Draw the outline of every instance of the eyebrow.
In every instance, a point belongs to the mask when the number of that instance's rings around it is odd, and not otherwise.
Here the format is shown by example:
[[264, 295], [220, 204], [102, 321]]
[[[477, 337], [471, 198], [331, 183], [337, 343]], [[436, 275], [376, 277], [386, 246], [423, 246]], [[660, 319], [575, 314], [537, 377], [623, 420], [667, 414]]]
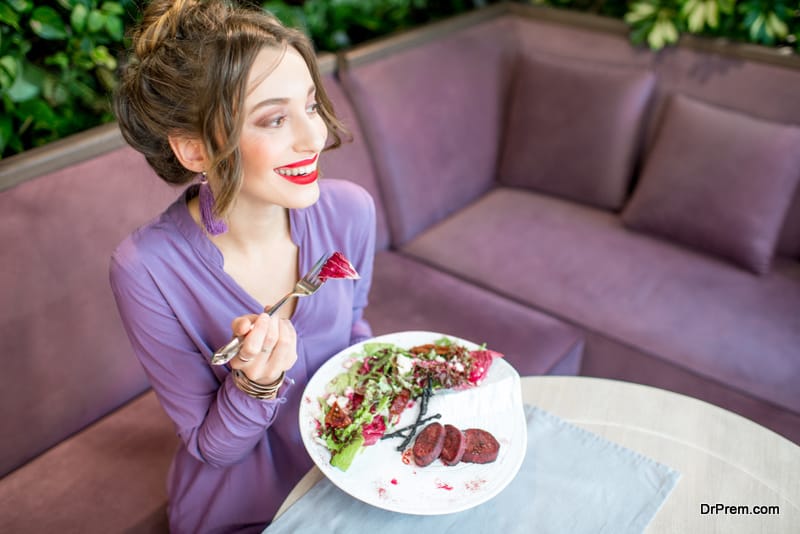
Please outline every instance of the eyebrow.
[[[277, 97], [263, 100], [256, 104], [250, 111], [251, 114], [256, 111], [260, 108], [271, 105], [283, 105], [287, 104], [291, 99], [287, 97]], [[313, 83], [309, 88], [307, 92], [307, 97], [315, 93], [316, 87]]]

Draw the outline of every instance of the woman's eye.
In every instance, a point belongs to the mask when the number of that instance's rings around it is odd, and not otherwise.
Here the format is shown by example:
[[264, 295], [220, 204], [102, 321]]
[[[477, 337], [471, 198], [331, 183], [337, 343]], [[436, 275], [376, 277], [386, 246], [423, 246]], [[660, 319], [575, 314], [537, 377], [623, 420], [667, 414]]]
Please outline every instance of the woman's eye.
[[286, 115], [281, 115], [276, 117], [268, 119], [265, 123], [267, 127], [280, 127], [284, 123], [286, 119]]
[[309, 114], [313, 114], [318, 112], [320, 107], [318, 103], [314, 102], [307, 107], [307, 111]]

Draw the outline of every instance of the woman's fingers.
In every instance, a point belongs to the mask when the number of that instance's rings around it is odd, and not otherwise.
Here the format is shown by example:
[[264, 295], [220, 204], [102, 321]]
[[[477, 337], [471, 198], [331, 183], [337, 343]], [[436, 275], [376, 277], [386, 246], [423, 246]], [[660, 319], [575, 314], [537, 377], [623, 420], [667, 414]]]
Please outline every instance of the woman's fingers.
[[257, 314], [250, 314], [235, 318], [232, 322], [231, 329], [235, 336], [246, 336], [251, 330], [256, 320], [260, 316]]
[[279, 319], [263, 313], [256, 316], [249, 331], [245, 335], [240, 352], [241, 359], [250, 360], [256, 357], [260, 357], [264, 355], [269, 356], [278, 340], [279, 332]]
[[287, 319], [280, 319], [278, 324], [279, 330], [279, 337], [277, 342], [273, 349], [273, 358], [284, 364], [284, 368], [288, 368], [292, 366], [296, 360], [297, 356], [296, 352], [297, 336], [293, 324]]
[[278, 379], [282, 372], [286, 371], [294, 365], [297, 359], [297, 337], [296, 332], [291, 322], [286, 319], [280, 319], [275, 323], [278, 329], [278, 337], [266, 359], [261, 361], [261, 366], [254, 366], [252, 376], [248, 371], [248, 375], [254, 380], [261, 383], [270, 383]]

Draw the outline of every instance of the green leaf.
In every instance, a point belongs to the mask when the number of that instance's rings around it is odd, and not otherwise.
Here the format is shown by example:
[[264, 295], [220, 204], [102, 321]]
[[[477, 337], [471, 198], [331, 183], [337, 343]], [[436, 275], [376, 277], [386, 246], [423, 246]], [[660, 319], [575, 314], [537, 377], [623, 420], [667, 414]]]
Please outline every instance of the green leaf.
[[12, 27], [18, 31], [20, 31], [19, 22], [19, 15], [13, 10], [4, 2], [0, 4], [0, 23], [6, 24]]
[[94, 9], [89, 14], [87, 22], [87, 28], [90, 33], [95, 33], [101, 30], [105, 25], [106, 20], [106, 16], [101, 11]]
[[41, 78], [35, 75], [35, 70], [26, 67], [20, 63], [17, 64], [18, 74], [14, 80], [12, 86], [8, 89], [6, 93], [13, 102], [17, 103], [26, 101], [34, 98], [40, 94], [40, 88]]
[[104, 67], [110, 70], [114, 70], [117, 65], [116, 59], [111, 55], [106, 47], [101, 45], [93, 49], [90, 55], [94, 64], [99, 67]]
[[122, 41], [124, 34], [124, 28], [123, 21], [119, 16], [111, 15], [106, 18], [105, 28], [110, 37], [116, 41]]
[[726, 14], [732, 14], [735, 8], [736, 0], [718, 0], [718, 3], [720, 11]]
[[107, 15], [124, 15], [124, 9], [120, 3], [116, 2], [106, 1], [101, 5], [101, 11]]
[[46, 78], [43, 87], [43, 96], [52, 107], [56, 107], [65, 104], [69, 98], [69, 94], [63, 84], [59, 82], [56, 78], [51, 76]]
[[343, 471], [347, 471], [356, 455], [360, 451], [364, 441], [363, 436], [359, 434], [349, 443], [331, 457], [331, 465], [338, 468]]
[[18, 62], [14, 57], [7, 55], [0, 58], [0, 89], [4, 90], [12, 86], [19, 72]]
[[66, 39], [68, 36], [64, 22], [58, 13], [52, 7], [45, 6], [34, 8], [29, 24], [34, 33], [40, 37], [47, 40]]
[[34, 99], [26, 102], [18, 108], [18, 115], [25, 117], [25, 121], [36, 129], [50, 129], [50, 126], [58, 121], [56, 114], [50, 105], [45, 101], [41, 99]]
[[68, 11], [71, 11], [76, 5], [81, 3], [80, 0], [57, 0], [58, 4], [63, 8]]
[[777, 16], [775, 12], [770, 12], [767, 17], [767, 26], [772, 36], [776, 38], [781, 39], [785, 38], [788, 34], [788, 27], [786, 23]]
[[15, 12], [23, 14], [29, 12], [33, 6], [33, 2], [30, 0], [8, 0], [3, 4], [7, 3]]
[[59, 67], [65, 71], [69, 66], [69, 57], [66, 52], [60, 51], [50, 56], [45, 59], [45, 65], [54, 65]]
[[0, 155], [4, 152], [6, 147], [13, 135], [13, 122], [11, 116], [4, 114], [0, 116]]
[[76, 33], [83, 33], [85, 30], [89, 13], [88, 9], [83, 4], [77, 4], [71, 12], [70, 21], [72, 27]]

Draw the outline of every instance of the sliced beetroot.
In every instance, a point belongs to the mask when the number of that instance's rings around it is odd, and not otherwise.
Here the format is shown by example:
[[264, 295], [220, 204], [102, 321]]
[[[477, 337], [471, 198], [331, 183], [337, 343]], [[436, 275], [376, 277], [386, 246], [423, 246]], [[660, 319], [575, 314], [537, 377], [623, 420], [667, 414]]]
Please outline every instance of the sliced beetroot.
[[445, 439], [445, 431], [443, 426], [438, 421], [427, 425], [417, 436], [414, 443], [413, 448], [414, 459], [416, 464], [421, 467], [425, 467], [434, 461], [441, 453]]
[[449, 424], [444, 424], [445, 436], [442, 450], [439, 456], [440, 460], [445, 464], [450, 466], [458, 464], [461, 460], [466, 449], [466, 439], [461, 430], [454, 426]]
[[463, 462], [483, 464], [494, 462], [498, 456], [500, 445], [491, 433], [482, 429], [471, 428], [464, 431], [466, 446], [464, 453], [461, 459]]

